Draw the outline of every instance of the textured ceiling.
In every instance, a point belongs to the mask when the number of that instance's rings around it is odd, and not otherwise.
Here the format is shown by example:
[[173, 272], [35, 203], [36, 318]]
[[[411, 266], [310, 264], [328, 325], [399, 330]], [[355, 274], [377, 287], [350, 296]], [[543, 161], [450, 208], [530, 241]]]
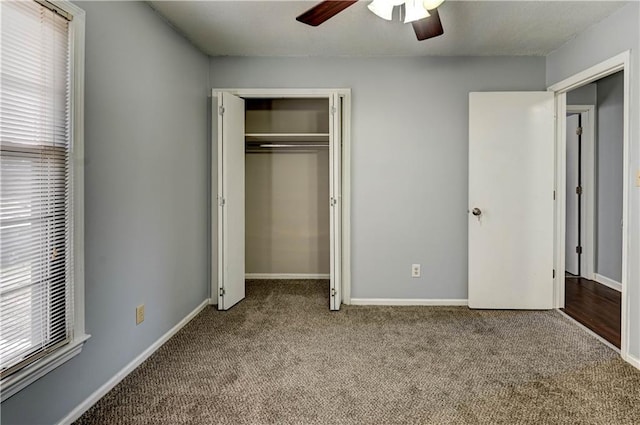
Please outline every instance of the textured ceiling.
[[212, 56], [409, 56], [444, 55], [450, 56], [545, 55], [557, 48], [587, 27], [601, 20], [626, 3], [607, 1], [459, 1], [447, 0], [439, 9], [445, 32], [444, 36], [421, 42], [417, 41], [411, 26], [397, 21], [384, 21], [367, 10], [368, 1], [361, 1], [318, 27], [310, 27], [296, 21], [295, 17], [314, 5], [315, 1], [150, 1], [151, 6], [203, 51]]

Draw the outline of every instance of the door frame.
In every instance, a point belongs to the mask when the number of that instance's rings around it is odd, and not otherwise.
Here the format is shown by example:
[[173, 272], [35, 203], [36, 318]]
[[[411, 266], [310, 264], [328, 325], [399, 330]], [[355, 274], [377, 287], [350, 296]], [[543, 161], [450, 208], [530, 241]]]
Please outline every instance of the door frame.
[[556, 136], [555, 193], [556, 205], [554, 241], [555, 272], [554, 283], [554, 304], [556, 308], [563, 308], [565, 303], [565, 289], [564, 280], [565, 258], [566, 189], [566, 114], [567, 110], [566, 95], [569, 91], [600, 79], [620, 71], [624, 71], [623, 114], [623, 198], [622, 221], [623, 225], [622, 240], [621, 319], [621, 356], [625, 361], [629, 361], [629, 308], [628, 285], [630, 270], [628, 259], [629, 243], [631, 236], [631, 230], [629, 225], [631, 188], [630, 145], [630, 51], [628, 50], [619, 54], [548, 87], [548, 91], [554, 92], [556, 101]]
[[[342, 205], [341, 218], [342, 225], [341, 260], [342, 264], [341, 273], [342, 304], [351, 304], [351, 298], [351, 205], [351, 89], [347, 88], [333, 89], [302, 89], [278, 88], [274, 89], [254, 88], [212, 88], [211, 93], [212, 98], [217, 98], [220, 92], [227, 92], [245, 99], [254, 98], [326, 98], [330, 99], [332, 94], [338, 94], [342, 101], [342, 117], [341, 121], [342, 137], [341, 186], [341, 201]], [[218, 253], [213, 251], [217, 248], [217, 203], [216, 196], [211, 195], [211, 255], [210, 304], [217, 304], [217, 300], [218, 276], [217, 270]], [[216, 169], [218, 150], [211, 148], [211, 190], [217, 188], [218, 173]], [[217, 131], [217, 111], [213, 107], [212, 116], [212, 147], [216, 147]]]
[[582, 240], [582, 264], [584, 272], [580, 274], [590, 280], [594, 280], [595, 266], [595, 132], [596, 112], [595, 105], [566, 105], [566, 113], [573, 113], [582, 115], [582, 126], [583, 130], [582, 137], [582, 180], [584, 189], [583, 194], [583, 207], [581, 211], [581, 221], [582, 227], [581, 232], [584, 237]]

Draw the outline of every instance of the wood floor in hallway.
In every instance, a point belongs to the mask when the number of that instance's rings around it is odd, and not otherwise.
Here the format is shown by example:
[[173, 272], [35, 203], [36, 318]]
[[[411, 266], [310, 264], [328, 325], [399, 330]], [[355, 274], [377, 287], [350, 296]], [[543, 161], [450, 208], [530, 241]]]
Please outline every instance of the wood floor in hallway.
[[565, 305], [564, 312], [620, 349], [621, 333], [621, 293], [597, 282], [582, 278], [568, 276], [565, 280]]

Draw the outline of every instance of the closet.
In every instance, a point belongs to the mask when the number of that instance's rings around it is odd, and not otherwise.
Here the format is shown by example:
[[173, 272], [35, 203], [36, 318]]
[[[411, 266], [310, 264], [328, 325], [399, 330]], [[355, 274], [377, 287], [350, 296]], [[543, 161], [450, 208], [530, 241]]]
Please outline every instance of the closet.
[[216, 98], [213, 135], [217, 146], [217, 169], [213, 177], [217, 179], [217, 244], [218, 248], [216, 289], [219, 309], [229, 309], [245, 297], [245, 278], [327, 278], [331, 281], [329, 292], [331, 310], [339, 310], [341, 301], [342, 251], [342, 167], [342, 97], [335, 91], [310, 91], [308, 95], [298, 92], [290, 96], [238, 90], [212, 93]]
[[328, 99], [301, 99], [245, 99], [245, 274], [247, 278], [319, 278], [330, 279], [329, 248], [329, 143], [329, 112]]

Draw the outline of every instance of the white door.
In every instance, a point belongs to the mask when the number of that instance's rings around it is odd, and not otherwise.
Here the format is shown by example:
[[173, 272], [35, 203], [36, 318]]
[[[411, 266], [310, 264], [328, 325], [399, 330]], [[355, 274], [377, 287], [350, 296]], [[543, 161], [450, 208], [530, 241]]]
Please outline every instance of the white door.
[[567, 150], [566, 157], [567, 162], [566, 167], [566, 234], [565, 265], [566, 271], [574, 275], [580, 275], [579, 255], [575, 249], [580, 245], [579, 236], [579, 196], [575, 189], [580, 185], [579, 180], [579, 137], [576, 130], [579, 128], [579, 114], [573, 114], [566, 117], [566, 145]]
[[218, 278], [218, 309], [223, 310], [229, 309], [245, 297], [245, 111], [244, 100], [228, 93], [220, 93], [218, 97]]
[[341, 100], [339, 94], [333, 94], [330, 98], [329, 106], [330, 128], [329, 158], [330, 198], [329, 202], [330, 208], [330, 274], [331, 278], [330, 297], [330, 310], [340, 310], [342, 292], [341, 281], [342, 276], [341, 247], [342, 240], [341, 221], [342, 202], [341, 195], [341, 162], [342, 148], [341, 137], [342, 133], [341, 126]]
[[468, 300], [470, 308], [505, 309], [551, 309], [553, 305], [553, 282], [554, 172], [555, 106], [553, 92], [486, 92], [482, 93], [470, 93], [469, 124], [469, 194], [468, 235], [469, 239], [468, 278]]

